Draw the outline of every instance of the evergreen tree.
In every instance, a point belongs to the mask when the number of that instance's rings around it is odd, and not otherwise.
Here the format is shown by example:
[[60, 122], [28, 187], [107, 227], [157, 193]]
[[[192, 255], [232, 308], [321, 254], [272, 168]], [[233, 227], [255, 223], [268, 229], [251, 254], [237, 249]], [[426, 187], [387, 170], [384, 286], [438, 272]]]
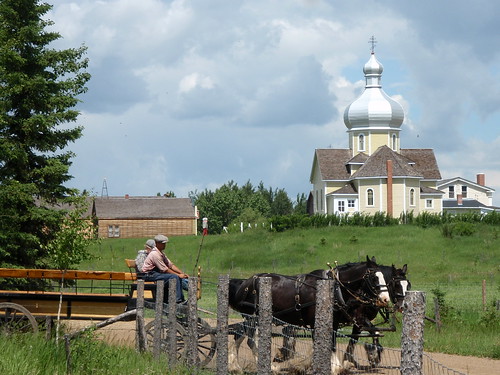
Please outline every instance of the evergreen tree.
[[0, 243], [0, 266], [18, 265], [39, 267], [47, 265], [47, 246], [56, 235], [67, 212], [65, 204], [78, 192], [63, 186], [71, 177], [68, 172], [73, 154], [65, 148], [82, 136], [82, 127], [67, 124], [76, 121], [79, 114], [75, 107], [79, 101], [77, 97], [86, 91], [86, 84], [90, 76], [85, 70], [89, 61], [85, 58], [86, 47], [58, 50], [51, 48], [51, 44], [62, 36], [58, 33], [46, 29], [54, 23], [44, 17], [52, 6], [33, 0], [0, 0]]

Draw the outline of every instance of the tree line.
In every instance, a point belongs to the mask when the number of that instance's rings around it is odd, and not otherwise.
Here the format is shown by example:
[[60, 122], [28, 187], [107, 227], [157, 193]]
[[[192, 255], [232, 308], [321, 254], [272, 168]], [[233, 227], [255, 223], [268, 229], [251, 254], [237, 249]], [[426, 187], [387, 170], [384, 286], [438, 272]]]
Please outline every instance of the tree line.
[[[234, 181], [230, 181], [213, 191], [206, 189], [202, 192], [190, 192], [189, 196], [197, 207], [201, 218], [206, 217], [209, 221], [209, 233], [218, 234], [222, 232], [224, 227], [229, 227], [233, 224], [242, 222], [249, 223], [257, 223], [268, 222], [269, 219], [276, 216], [299, 215], [306, 213], [307, 205], [307, 198], [305, 194], [297, 194], [295, 201], [292, 201], [284, 189], [280, 188], [265, 187], [262, 181], [255, 187], [250, 181], [239, 187]], [[199, 220], [199, 232], [203, 221]]]

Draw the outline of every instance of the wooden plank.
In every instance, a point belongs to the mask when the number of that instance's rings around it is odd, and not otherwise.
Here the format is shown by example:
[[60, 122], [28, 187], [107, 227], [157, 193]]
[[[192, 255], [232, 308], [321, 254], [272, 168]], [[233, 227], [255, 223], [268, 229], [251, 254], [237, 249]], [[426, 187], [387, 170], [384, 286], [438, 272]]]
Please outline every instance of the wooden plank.
[[44, 279], [61, 279], [64, 273], [64, 279], [69, 280], [106, 280], [129, 281], [134, 281], [135, 276], [128, 272], [97, 271], [71, 270], [65, 272], [60, 270], [40, 269], [22, 269], [0, 268], [0, 278], [21, 278]]

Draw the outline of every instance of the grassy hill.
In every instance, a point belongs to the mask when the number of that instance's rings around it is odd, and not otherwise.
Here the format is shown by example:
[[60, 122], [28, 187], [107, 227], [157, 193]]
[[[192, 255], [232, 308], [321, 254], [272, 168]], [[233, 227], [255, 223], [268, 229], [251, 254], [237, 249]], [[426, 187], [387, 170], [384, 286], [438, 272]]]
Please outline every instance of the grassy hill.
[[[408, 265], [408, 277], [411, 281], [413, 290], [426, 291], [428, 316], [433, 316], [433, 299], [437, 298], [441, 302], [444, 327], [439, 334], [430, 322], [426, 330], [426, 350], [500, 358], [500, 318], [495, 306], [500, 297], [500, 243], [498, 226], [476, 224], [472, 236], [457, 236], [450, 238], [443, 236], [439, 227], [423, 228], [411, 225], [372, 228], [347, 226], [312, 229], [299, 229], [278, 233], [273, 233], [260, 229], [250, 229], [245, 233], [171, 238], [166, 250], [169, 257], [186, 272], [192, 275], [200, 248], [199, 264], [202, 268], [202, 275], [204, 282], [204, 296], [200, 302], [202, 306], [213, 307], [217, 277], [221, 274], [229, 274], [233, 277], [247, 277], [258, 272], [274, 272], [286, 274], [296, 274], [327, 267], [327, 262], [339, 264], [363, 260], [374, 255], [380, 264]], [[82, 265], [80, 269], [111, 270], [127, 270], [123, 258], [135, 258], [138, 249], [142, 248], [146, 239], [106, 239], [92, 250], [100, 259]], [[400, 334], [399, 330], [395, 335], [388, 334], [384, 341], [398, 345]], [[486, 285], [486, 303], [483, 307], [482, 281]], [[461, 337], [472, 344], [464, 346], [455, 344]]]

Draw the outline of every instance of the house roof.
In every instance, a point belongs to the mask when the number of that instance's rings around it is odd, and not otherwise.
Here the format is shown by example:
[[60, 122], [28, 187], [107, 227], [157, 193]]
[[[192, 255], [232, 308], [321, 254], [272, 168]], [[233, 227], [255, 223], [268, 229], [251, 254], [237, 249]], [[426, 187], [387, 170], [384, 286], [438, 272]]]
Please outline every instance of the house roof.
[[478, 189], [486, 191], [494, 192], [496, 190], [487, 186], [478, 184], [477, 182], [471, 181], [461, 177], [452, 177], [454, 178], [445, 179], [438, 181], [437, 186], [439, 188], [441, 188], [449, 184], [458, 182], [462, 184], [466, 183]]
[[100, 219], [142, 219], [187, 218], [196, 218], [195, 210], [189, 198], [169, 198], [161, 197], [94, 197], [93, 212]]
[[443, 208], [495, 208], [493, 207], [487, 206], [476, 200], [472, 199], [463, 199], [461, 205], [458, 204], [457, 200], [443, 200]]

